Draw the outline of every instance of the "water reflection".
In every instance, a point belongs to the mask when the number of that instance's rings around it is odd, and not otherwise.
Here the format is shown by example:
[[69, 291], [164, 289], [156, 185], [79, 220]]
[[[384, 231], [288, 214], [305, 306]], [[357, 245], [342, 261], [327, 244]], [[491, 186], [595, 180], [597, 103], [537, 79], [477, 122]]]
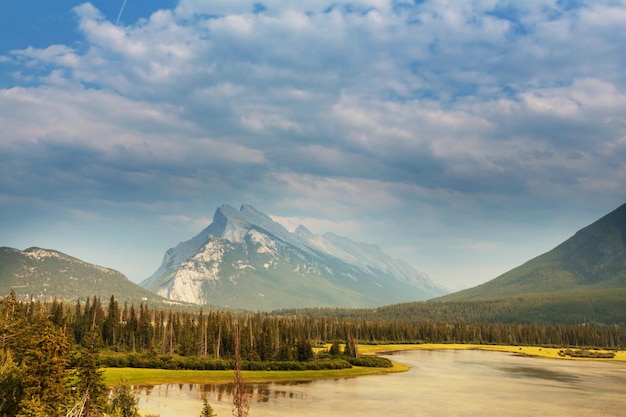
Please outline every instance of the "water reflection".
[[[217, 401], [232, 401], [233, 383], [223, 383], [221, 384], [176, 384], [152, 385], [137, 385], [133, 387], [135, 394], [142, 399], [155, 397], [164, 398], [175, 397], [202, 398], [213, 399]], [[287, 382], [255, 383], [246, 384], [246, 390], [252, 401], [262, 403], [281, 398], [298, 399], [302, 400], [307, 398], [303, 391], [299, 391], [295, 392], [291, 390], [280, 389], [281, 386], [288, 387], [312, 385], [313, 381], [285, 381]]]
[[[626, 364], [554, 360], [523, 357], [494, 352], [468, 351], [416, 351], [395, 353], [391, 359], [410, 365], [413, 369], [404, 373], [312, 382], [281, 382], [248, 384], [247, 389], [251, 396], [250, 416], [332, 416], [353, 417], [366, 415], [439, 416], [505, 416], [509, 417], [534, 415], [567, 416], [623, 416], [626, 408]], [[177, 385], [135, 386], [143, 414], [157, 414], [163, 417], [175, 417], [199, 415], [202, 406], [201, 399], [205, 395], [220, 417], [231, 415], [232, 384]]]
[[580, 377], [566, 373], [542, 368], [526, 366], [520, 366], [518, 367], [510, 367], [502, 368], [504, 371], [509, 373], [513, 376], [521, 378], [533, 378], [544, 379], [559, 382], [569, 383], [570, 385], [579, 381]]

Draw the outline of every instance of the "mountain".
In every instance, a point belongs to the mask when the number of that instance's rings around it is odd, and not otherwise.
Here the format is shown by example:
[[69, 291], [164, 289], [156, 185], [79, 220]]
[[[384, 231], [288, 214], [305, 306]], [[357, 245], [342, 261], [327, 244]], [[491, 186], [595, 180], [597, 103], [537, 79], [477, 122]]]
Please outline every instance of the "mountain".
[[371, 307], [406, 301], [421, 300], [445, 294], [445, 290], [431, 281], [404, 262], [384, 254], [378, 246], [355, 242], [333, 234], [315, 235], [301, 225], [292, 233], [263, 213], [244, 203], [239, 211], [228, 205], [223, 205], [216, 210], [212, 223], [195, 237], [168, 250], [159, 269], [139, 285], [169, 299], [201, 304], [212, 304], [254, 310], [267, 310], [290, 307]]
[[498, 277], [481, 285], [439, 298], [438, 301], [474, 300], [528, 294], [586, 291], [626, 288], [626, 203], [592, 224], [582, 229], [557, 247]]
[[74, 301], [80, 298], [98, 296], [104, 301], [109, 299], [112, 294], [120, 301], [125, 301], [138, 304], [143, 301], [148, 301], [152, 303], [161, 303], [167, 300], [138, 286], [120, 273], [114, 270], [90, 264], [57, 251], [33, 247], [23, 251], [7, 247], [0, 247], [0, 295], [7, 295], [13, 289], [20, 298], [47, 301], [57, 299], [63, 301]]

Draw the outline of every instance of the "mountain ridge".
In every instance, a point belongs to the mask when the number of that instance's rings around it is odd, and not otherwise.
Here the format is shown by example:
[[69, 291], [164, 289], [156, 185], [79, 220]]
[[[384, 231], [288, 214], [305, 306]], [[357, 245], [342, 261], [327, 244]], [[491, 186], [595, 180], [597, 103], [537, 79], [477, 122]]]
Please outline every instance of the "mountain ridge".
[[71, 301], [97, 296], [107, 300], [112, 294], [120, 301], [136, 302], [171, 303], [163, 298], [139, 287], [118, 271], [86, 262], [56, 250], [33, 247], [23, 250], [7, 247], [0, 247], [0, 294], [7, 294], [13, 290], [20, 298], [44, 301], [50, 301], [56, 299], [63, 301]]
[[477, 286], [437, 298], [436, 301], [459, 301], [532, 294], [589, 290], [626, 287], [626, 203], [587, 226], [579, 230], [572, 236], [552, 249], [489, 281]]
[[245, 308], [270, 309], [302, 305], [342, 306], [351, 307], [379, 306], [387, 303], [423, 299], [445, 293], [445, 289], [432, 282], [427, 276], [416, 271], [405, 262], [391, 258], [375, 245], [359, 243], [333, 234], [316, 235], [301, 225], [293, 233], [250, 205], [244, 203], [238, 211], [228, 204], [218, 207], [209, 226], [189, 240], [167, 250], [160, 267], [139, 285], [168, 298], [201, 304], [207, 302], [228, 302], [230, 306]]

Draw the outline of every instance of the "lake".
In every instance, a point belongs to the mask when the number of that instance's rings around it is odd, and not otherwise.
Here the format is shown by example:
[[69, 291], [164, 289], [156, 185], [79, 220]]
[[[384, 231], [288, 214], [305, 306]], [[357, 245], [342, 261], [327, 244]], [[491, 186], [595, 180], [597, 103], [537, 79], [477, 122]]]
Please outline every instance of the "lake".
[[[508, 416], [564, 416], [626, 416], [626, 363], [613, 362], [560, 360], [518, 356], [508, 353], [467, 350], [444, 350], [440, 351], [408, 351], [387, 355], [390, 359], [412, 366], [409, 372], [342, 379], [307, 382], [259, 383], [248, 384], [252, 394], [249, 416], [323, 416], [360, 417], [374, 415], [419, 416]], [[157, 414], [164, 417], [200, 416], [202, 398], [204, 394], [219, 417], [231, 416], [232, 386], [211, 384], [205, 385], [177, 384], [134, 387], [142, 414]]]

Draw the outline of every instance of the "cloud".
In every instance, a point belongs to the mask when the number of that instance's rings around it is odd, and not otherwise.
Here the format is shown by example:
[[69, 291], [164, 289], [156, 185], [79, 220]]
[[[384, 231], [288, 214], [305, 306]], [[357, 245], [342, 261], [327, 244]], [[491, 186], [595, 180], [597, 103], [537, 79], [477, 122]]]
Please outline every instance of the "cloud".
[[[377, 1], [324, 5], [314, 2], [286, 6], [280, 2], [267, 2], [258, 14], [252, 2], [211, 2], [181, 1], [175, 10], [162, 10], [130, 26], [115, 26], [88, 2], [74, 9], [87, 46], [81, 49], [60, 45], [14, 51], [12, 55], [28, 68], [41, 68], [41, 86], [26, 90], [5, 90], [6, 95], [30, 96], [50, 106], [66, 105], [66, 112], [55, 120], [56, 127], [41, 125], [39, 137], [55, 135], [110, 152], [153, 155], [161, 161], [178, 160], [203, 154], [221, 161], [276, 164], [304, 174], [342, 173], [346, 176], [369, 177], [360, 166], [367, 161], [376, 177], [433, 187], [485, 187], [487, 193], [492, 188], [485, 176], [501, 177], [512, 163], [522, 165], [524, 156], [538, 150], [545, 156], [575, 142], [577, 152], [587, 152], [589, 132], [602, 131], [602, 140], [619, 138], [623, 132], [594, 118], [599, 114], [617, 117], [625, 108], [617, 73], [618, 61], [606, 56], [589, 70], [585, 54], [596, 55], [592, 47], [603, 44], [602, 52], [619, 46], [620, 40], [598, 26], [603, 17], [617, 28], [624, 11], [606, 2], [573, 9], [539, 3], [503, 8], [490, 2], [456, 5], [425, 1], [417, 5]], [[96, 127], [109, 131], [106, 140], [91, 140], [75, 133], [82, 123], [85, 132]], [[282, 155], [286, 149], [312, 156], [307, 163], [291, 166]], [[150, 125], [163, 127], [179, 136], [176, 142], [150, 131]], [[64, 102], [68, 85], [74, 85], [71, 101]], [[502, 154], [522, 156], [514, 161], [502, 158]], [[599, 73], [598, 67], [615, 69]], [[467, 178], [472, 171], [477, 181]], [[64, 76], [68, 84], [59, 84]]]
[[461, 228], [457, 212], [474, 216], [468, 231], [483, 228], [483, 219], [509, 215], [520, 219], [540, 208], [617, 203], [626, 183], [626, 53], [626, 6], [609, 0], [586, 3], [545, 1], [513, 2], [476, 1], [466, 2], [364, 0], [351, 2], [217, 1], [180, 0], [175, 8], [160, 10], [128, 24], [116, 25], [89, 2], [73, 8], [79, 37], [73, 44], [25, 47], [2, 54], [0, 65], [16, 73], [14, 86], [0, 90], [0, 188], [0, 206], [44, 197], [60, 207], [71, 205], [75, 213], [91, 213], [96, 200], [120, 209], [126, 204], [172, 221], [176, 216], [205, 218], [207, 204], [252, 202], [284, 219], [310, 219], [311, 223], [363, 231], [374, 221], [378, 228], [407, 234], [404, 221], [439, 234], [451, 224]]

